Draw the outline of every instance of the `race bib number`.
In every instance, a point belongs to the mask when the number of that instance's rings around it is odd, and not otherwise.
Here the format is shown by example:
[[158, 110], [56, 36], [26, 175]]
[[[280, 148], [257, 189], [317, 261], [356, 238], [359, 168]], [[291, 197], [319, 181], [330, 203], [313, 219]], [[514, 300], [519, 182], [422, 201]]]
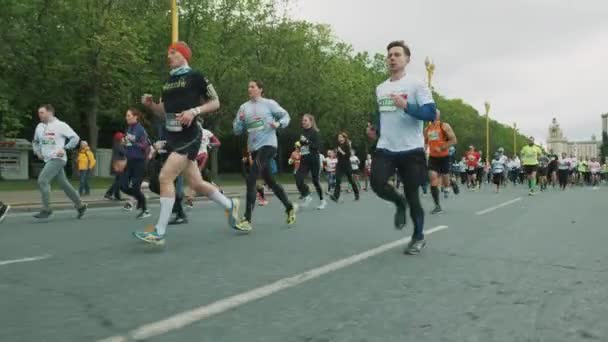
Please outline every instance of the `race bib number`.
[[256, 119], [258, 120], [254, 120], [247, 123], [247, 130], [248, 132], [252, 132], [259, 131], [264, 129], [265, 125], [264, 121], [261, 119]]
[[439, 132], [435, 130], [431, 130], [433, 131], [429, 131], [428, 136], [429, 140], [434, 141], [440, 140], [439, 139]]
[[397, 111], [397, 108], [392, 98], [390, 97], [380, 97], [378, 101], [379, 107], [379, 111], [382, 112], [393, 112]]
[[310, 154], [310, 151], [309, 146], [302, 146], [300, 150], [301, 154], [302, 155], [306, 155]]
[[175, 113], [167, 113], [166, 116], [165, 126], [168, 132], [180, 132], [184, 129], [183, 128], [182, 124], [178, 121]]

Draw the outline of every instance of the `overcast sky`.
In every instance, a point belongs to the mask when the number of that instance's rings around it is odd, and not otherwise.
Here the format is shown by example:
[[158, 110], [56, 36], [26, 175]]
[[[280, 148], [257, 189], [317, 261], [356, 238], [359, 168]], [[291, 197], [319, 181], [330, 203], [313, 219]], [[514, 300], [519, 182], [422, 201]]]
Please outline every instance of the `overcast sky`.
[[353, 45], [356, 50], [384, 53], [386, 44], [391, 40], [404, 39], [412, 49], [412, 62], [409, 67], [410, 72], [422, 79], [425, 75], [423, 60], [427, 55], [432, 57], [437, 68], [433, 84], [436, 90], [450, 98], [462, 98], [482, 112], [485, 99], [491, 103], [491, 116], [501, 122], [511, 124], [516, 121], [523, 134], [532, 135], [544, 142], [547, 137], [549, 125], [553, 116], [557, 118], [569, 140], [588, 140], [593, 133], [601, 135], [601, 114], [608, 111], [608, 1], [602, 0], [500, 0], [458, 0], [299, 0], [292, 10], [292, 15], [297, 18], [331, 25], [338, 38]]

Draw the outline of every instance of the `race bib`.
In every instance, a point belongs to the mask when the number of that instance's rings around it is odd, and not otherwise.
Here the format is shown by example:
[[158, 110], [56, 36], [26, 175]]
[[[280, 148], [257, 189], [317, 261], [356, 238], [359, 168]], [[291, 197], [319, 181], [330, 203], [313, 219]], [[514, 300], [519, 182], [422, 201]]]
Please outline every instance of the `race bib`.
[[390, 97], [382, 97], [378, 99], [379, 111], [382, 112], [393, 112], [397, 111], [397, 108], [392, 98]]
[[182, 124], [178, 121], [175, 113], [166, 113], [166, 117], [165, 126], [168, 132], [180, 132], [184, 129], [183, 128]]
[[300, 150], [301, 154], [302, 155], [306, 155], [310, 154], [310, 150], [309, 146], [302, 146]]
[[431, 130], [433, 131], [429, 131], [428, 134], [429, 140], [434, 141], [439, 140], [439, 132], [435, 130]]
[[252, 132], [259, 131], [264, 129], [265, 125], [264, 121], [261, 119], [256, 119], [258, 120], [254, 120], [247, 123], [247, 130], [248, 132]]

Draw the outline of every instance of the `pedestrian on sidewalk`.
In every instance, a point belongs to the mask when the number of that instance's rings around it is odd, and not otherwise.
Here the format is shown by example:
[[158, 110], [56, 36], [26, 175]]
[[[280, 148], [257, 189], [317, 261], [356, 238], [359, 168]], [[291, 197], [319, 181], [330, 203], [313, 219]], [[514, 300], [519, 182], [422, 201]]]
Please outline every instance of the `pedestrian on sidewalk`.
[[37, 125], [32, 144], [34, 153], [37, 157], [45, 162], [45, 164], [38, 178], [38, 183], [42, 199], [42, 210], [33, 217], [40, 219], [49, 219], [53, 215], [50, 205], [50, 193], [51, 189], [50, 184], [52, 180], [56, 178], [61, 188], [74, 204], [78, 214], [78, 219], [82, 218], [87, 208], [82, 202], [80, 197], [67, 178], [64, 169], [67, 162], [67, 155], [66, 150], [73, 149], [77, 146], [80, 138], [69, 125], [55, 117], [55, 111], [53, 106], [49, 104], [45, 104], [38, 109], [38, 115], [41, 122]]
[[90, 196], [90, 189], [89, 180], [94, 169], [96, 164], [96, 160], [94, 155], [89, 146], [87, 141], [81, 141], [80, 146], [77, 157], [77, 164], [80, 178], [79, 191], [80, 196]]
[[6, 217], [11, 207], [10, 206], [10, 205], [3, 203], [5, 202], [0, 201], [0, 223], [2, 223]]
[[125, 169], [127, 161], [126, 156], [126, 147], [122, 144], [125, 134], [121, 132], [116, 132], [113, 137], [112, 156], [111, 163], [111, 167], [110, 174], [114, 176], [114, 180], [112, 184], [108, 189], [105, 194], [104, 198], [110, 200], [115, 200], [120, 201], [122, 200], [120, 192], [120, 180], [121, 176]]

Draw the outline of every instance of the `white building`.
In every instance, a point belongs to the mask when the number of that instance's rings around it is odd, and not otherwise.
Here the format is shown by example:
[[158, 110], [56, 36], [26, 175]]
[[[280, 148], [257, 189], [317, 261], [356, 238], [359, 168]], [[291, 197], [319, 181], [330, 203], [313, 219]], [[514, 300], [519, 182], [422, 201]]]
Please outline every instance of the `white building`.
[[[600, 157], [600, 151], [601, 141], [598, 141], [594, 133], [589, 141], [580, 141], [570, 142], [564, 135], [556, 119], [554, 117], [549, 128], [549, 137], [547, 140], [547, 150], [551, 153], [561, 156], [562, 153], [566, 153], [569, 156], [576, 156], [579, 160]], [[608, 129], [606, 126], [606, 121], [607, 119], [602, 116], [604, 129]]]

